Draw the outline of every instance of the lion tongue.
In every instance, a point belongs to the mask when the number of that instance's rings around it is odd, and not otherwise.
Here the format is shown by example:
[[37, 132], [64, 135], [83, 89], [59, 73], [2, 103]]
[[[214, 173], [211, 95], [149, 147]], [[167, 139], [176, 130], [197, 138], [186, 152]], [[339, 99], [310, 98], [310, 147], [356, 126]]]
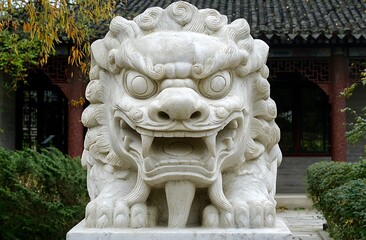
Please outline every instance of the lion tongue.
[[181, 181], [170, 181], [166, 183], [165, 188], [169, 214], [168, 227], [185, 227], [188, 219], [191, 206], [195, 193], [195, 186], [192, 182], [183, 180]]

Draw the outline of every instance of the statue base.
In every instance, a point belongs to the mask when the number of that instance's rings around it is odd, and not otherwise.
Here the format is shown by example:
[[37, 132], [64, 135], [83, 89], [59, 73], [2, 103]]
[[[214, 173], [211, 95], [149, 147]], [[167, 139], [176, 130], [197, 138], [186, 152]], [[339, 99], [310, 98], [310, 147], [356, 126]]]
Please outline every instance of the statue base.
[[170, 228], [157, 227], [153, 228], [126, 229], [106, 228], [102, 229], [96, 228], [86, 228], [84, 220], [78, 224], [68, 232], [66, 240], [119, 240], [123, 239], [146, 240], [153, 240], [157, 239], [162, 240], [191, 240], [195, 239], [206, 240], [221, 240], [225, 239], [230, 240], [288, 240], [292, 239], [292, 234], [282, 219], [278, 218], [276, 219], [276, 228], [260, 228], [242, 229], [230, 228], [226, 229], [222, 228]]

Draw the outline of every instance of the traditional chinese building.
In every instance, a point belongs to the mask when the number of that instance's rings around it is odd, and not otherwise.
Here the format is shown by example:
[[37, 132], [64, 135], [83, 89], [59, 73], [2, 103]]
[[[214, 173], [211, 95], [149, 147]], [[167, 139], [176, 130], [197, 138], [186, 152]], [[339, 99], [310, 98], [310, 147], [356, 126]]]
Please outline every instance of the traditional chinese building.
[[[271, 96], [277, 103], [278, 111], [277, 123], [281, 130], [280, 146], [285, 158], [279, 168], [278, 193], [304, 193], [304, 177], [307, 166], [320, 160], [353, 161], [363, 155], [365, 142], [355, 145], [348, 144], [345, 136], [347, 125], [353, 119], [341, 110], [348, 106], [359, 109], [366, 105], [365, 88], [359, 87], [349, 100], [339, 95], [351, 83], [359, 81], [361, 71], [365, 69], [366, 55], [366, 4], [364, 0], [294, 0], [232, 0], [222, 1], [190, 0], [198, 9], [213, 8], [227, 16], [229, 23], [238, 18], [245, 18], [251, 27], [251, 36], [264, 40], [271, 47], [267, 64], [270, 70]], [[0, 90], [1, 105], [0, 120], [0, 128], [4, 131], [0, 135], [0, 146], [15, 149], [53, 145], [73, 156], [81, 155], [83, 146], [84, 129], [80, 121], [81, 114], [85, 106], [76, 103], [83, 98], [87, 80], [80, 74], [75, 74], [67, 63], [68, 49], [59, 45], [56, 57], [52, 58], [44, 68], [32, 71], [29, 76], [29, 85], [21, 88], [14, 94]], [[131, 19], [149, 7], [156, 6], [164, 8], [174, 1], [152, 0], [139, 1], [130, 0], [126, 9], [120, 9], [116, 12]], [[0, 75], [0, 80], [5, 82], [5, 75]], [[101, 35], [105, 35], [107, 28]]]

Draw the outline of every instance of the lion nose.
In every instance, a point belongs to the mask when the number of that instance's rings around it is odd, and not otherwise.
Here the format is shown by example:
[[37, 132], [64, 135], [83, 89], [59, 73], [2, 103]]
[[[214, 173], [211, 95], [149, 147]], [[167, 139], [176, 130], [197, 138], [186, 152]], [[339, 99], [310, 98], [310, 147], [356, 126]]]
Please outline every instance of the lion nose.
[[208, 117], [209, 112], [205, 104], [200, 97], [195, 91], [191, 89], [177, 88], [168, 88], [170, 89], [165, 89], [158, 95], [157, 100], [153, 102], [149, 112], [150, 117], [156, 121], [173, 120], [185, 121], [189, 120], [194, 121], [199, 121]]

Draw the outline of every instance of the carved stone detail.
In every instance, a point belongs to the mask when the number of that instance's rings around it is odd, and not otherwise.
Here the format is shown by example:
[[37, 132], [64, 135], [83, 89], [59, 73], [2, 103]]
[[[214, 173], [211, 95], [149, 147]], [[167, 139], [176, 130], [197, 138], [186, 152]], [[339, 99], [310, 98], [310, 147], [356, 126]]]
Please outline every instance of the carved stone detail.
[[267, 80], [269, 71], [266, 65], [268, 47], [262, 40], [255, 40], [251, 37], [248, 23], [242, 18], [228, 24], [226, 17], [211, 9], [199, 10], [187, 2], [176, 2], [164, 9], [157, 7], [148, 9], [132, 21], [117, 16], [112, 20], [109, 31], [104, 38], [92, 43], [92, 60], [89, 83], [86, 90], [86, 98], [91, 102], [82, 114], [82, 122], [88, 129], [85, 139], [82, 162], [88, 173], [88, 189], [91, 200], [86, 209], [86, 227], [103, 227], [132, 228], [161, 226], [176, 227], [194, 226], [215, 227], [273, 227], [275, 223], [275, 192], [276, 172], [282, 158], [278, 143], [281, 134], [274, 120], [277, 114], [275, 102], [270, 99], [270, 88]]

